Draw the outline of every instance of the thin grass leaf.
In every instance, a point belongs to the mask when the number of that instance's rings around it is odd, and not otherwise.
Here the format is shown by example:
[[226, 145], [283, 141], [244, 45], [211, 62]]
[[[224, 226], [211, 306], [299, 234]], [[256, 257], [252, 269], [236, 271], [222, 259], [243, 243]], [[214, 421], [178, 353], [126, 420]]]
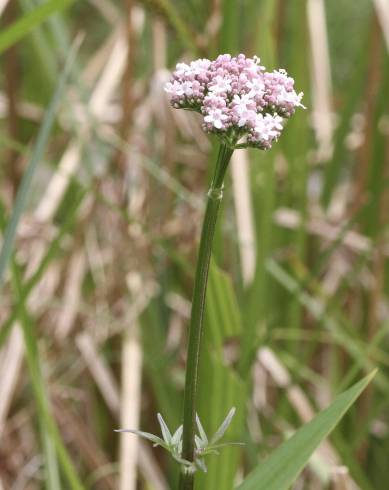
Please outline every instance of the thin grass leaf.
[[[51, 444], [55, 447], [61, 467], [71, 490], [86, 490], [79, 478], [62, 440], [55, 421], [51, 414], [45, 386], [46, 385], [41, 372], [39, 354], [36, 337], [32, 329], [32, 322], [28, 315], [25, 303], [21, 300], [22, 296], [22, 289], [21, 276], [16, 263], [12, 263], [12, 277], [17, 298], [20, 302], [19, 317], [23, 332], [26, 350], [26, 354], [39, 420], [40, 425], [43, 425], [46, 435], [50, 440], [50, 445], [45, 448], [50, 451], [46, 463], [51, 465], [56, 464], [52, 451]], [[52, 466], [49, 470], [50, 478], [56, 478], [54, 475], [56, 468]], [[59, 483], [54, 483], [58, 489]]]
[[43, 423], [40, 420], [40, 425], [43, 436], [43, 445], [45, 457], [46, 473], [46, 477], [47, 483], [49, 488], [53, 490], [61, 490], [62, 488], [60, 480], [59, 470], [57, 456], [55, 448], [55, 444], [51, 437], [49, 432]]
[[329, 407], [321, 412], [310, 422], [297, 431], [293, 436], [278, 448], [246, 478], [242, 484], [238, 486], [236, 490], [287, 490], [293, 484], [315, 450], [335, 427], [346, 412], [366, 387], [375, 375], [376, 371], [373, 372], [345, 392], [338, 396]]
[[[57, 236], [53, 240], [48, 247], [44, 256], [31, 277], [22, 285], [21, 289], [22, 291], [21, 302], [25, 302], [34, 288], [38, 283], [54, 258], [57, 257], [62, 240], [69, 231], [74, 223], [76, 213], [80, 206], [87, 191], [83, 191], [79, 196], [76, 196], [73, 205], [68, 210], [68, 214], [65, 221], [59, 231]], [[13, 325], [19, 314], [19, 302], [11, 313], [9, 317], [5, 320], [0, 329], [0, 348], [2, 347], [10, 332]], [[0, 212], [4, 210], [5, 208], [0, 200]]]
[[13, 210], [8, 225], [6, 229], [3, 243], [0, 254], [0, 287], [1, 289], [6, 268], [12, 253], [18, 224], [23, 212], [34, 174], [38, 165], [42, 160], [43, 156], [55, 118], [55, 114], [65, 90], [67, 79], [76, 56], [78, 45], [77, 43], [70, 52], [65, 64], [64, 68], [58, 80], [57, 86], [43, 120], [31, 157], [30, 161], [24, 174], [19, 188], [17, 194]]
[[186, 48], [190, 50], [195, 53], [199, 50], [194, 40], [195, 36], [180, 14], [173, 2], [169, 0], [144, 0], [143, 2], [146, 6], [155, 7], [164, 17], [168, 24], [175, 30], [178, 37]]
[[[33, 63], [40, 68], [39, 70], [41, 83], [45, 85], [48, 89], [53, 87], [57, 76], [58, 64], [58, 56], [55, 55], [54, 51], [54, 47], [56, 43], [50, 42], [47, 33], [46, 22], [35, 27], [28, 37], [28, 46], [24, 49], [28, 49], [28, 55]], [[19, 0], [20, 6], [23, 13], [27, 15], [34, 11], [38, 6], [34, 0]], [[50, 16], [47, 20], [49, 24], [51, 18]]]
[[[46, 480], [50, 489], [57, 490], [61, 490], [61, 486], [58, 465], [57, 456], [54, 443], [43, 418], [39, 416], [39, 425], [41, 434], [43, 450], [45, 457], [45, 466]], [[30, 367], [30, 371], [33, 376], [34, 372], [33, 385], [42, 392], [42, 403], [47, 404], [47, 397], [44, 391], [44, 387], [40, 383], [41, 374], [40, 370], [38, 352], [30, 338], [27, 323], [27, 314], [24, 307], [24, 302], [22, 302], [23, 307], [18, 310], [23, 322], [21, 322], [25, 343], [29, 342], [26, 350], [28, 363]], [[16, 276], [18, 292], [22, 290], [22, 287], [18, 273], [16, 264], [14, 264], [13, 269]], [[3, 203], [0, 202], [0, 211], [4, 210]], [[0, 217], [0, 227], [4, 224]]]
[[345, 94], [345, 101], [338, 127], [337, 127], [334, 140], [334, 149], [332, 157], [327, 163], [325, 167], [324, 184], [321, 198], [324, 206], [328, 206], [342, 171], [347, 154], [347, 148], [345, 144], [345, 139], [350, 128], [351, 120], [357, 109], [357, 107], [360, 102], [360, 97], [366, 83], [367, 77], [365, 76], [371, 54], [368, 48], [371, 41], [370, 25], [368, 24], [360, 34], [362, 41], [361, 45], [355, 60], [355, 68], [352, 72], [353, 76], [348, 85], [349, 89]]
[[[300, 303], [307, 308], [307, 309], [317, 321], [322, 323], [334, 337], [337, 342], [345, 349], [353, 360], [365, 368], [366, 371], [374, 369], [374, 364], [366, 354], [366, 347], [355, 339], [350, 332], [345, 330], [332, 316], [327, 314], [321, 302], [311, 295], [301, 289], [297, 280], [293, 277], [274, 260], [267, 261], [267, 269], [271, 275], [291, 293], [295, 295]], [[389, 380], [379, 371], [373, 383], [385, 393], [389, 390]]]
[[70, 5], [75, 0], [50, 0], [43, 4], [16, 21], [16, 22], [0, 34], [0, 54], [15, 43], [20, 40], [37, 26], [43, 22], [54, 13], [64, 9]]

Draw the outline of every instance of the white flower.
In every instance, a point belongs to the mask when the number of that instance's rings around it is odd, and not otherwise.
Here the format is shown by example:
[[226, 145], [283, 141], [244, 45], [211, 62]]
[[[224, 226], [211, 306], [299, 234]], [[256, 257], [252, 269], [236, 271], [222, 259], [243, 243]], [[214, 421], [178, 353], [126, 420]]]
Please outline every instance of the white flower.
[[257, 139], [267, 142], [277, 138], [280, 134], [283, 128], [282, 124], [282, 118], [277, 115], [266, 114], [264, 117], [262, 114], [257, 114], [254, 126], [254, 132]]
[[222, 129], [224, 126], [224, 121], [228, 120], [228, 115], [224, 114], [222, 110], [217, 108], [212, 108], [204, 118], [204, 122], [211, 124], [217, 129]]
[[293, 90], [292, 91], [288, 91], [283, 88], [277, 96], [277, 102], [279, 105], [288, 104], [286, 105], [291, 105], [295, 107], [300, 107], [306, 109], [306, 108], [301, 102], [303, 95], [303, 91], [298, 94]]
[[231, 81], [229, 78], [218, 75], [213, 80], [213, 84], [209, 86], [209, 91], [213, 92], [217, 94], [226, 93], [231, 91]]
[[194, 75], [199, 75], [205, 73], [209, 68], [211, 64], [211, 61], [207, 59], [197, 59], [199, 60], [191, 61], [190, 66], [191, 70]]
[[175, 74], [178, 78], [182, 78], [184, 76], [190, 75], [191, 73], [191, 68], [188, 64], [184, 63], [178, 63], [176, 66]]
[[254, 55], [253, 58], [253, 60], [254, 62], [261, 71], [265, 70], [265, 66], [261, 65], [261, 60], [258, 56]]
[[250, 80], [246, 82], [246, 86], [249, 90], [249, 94], [247, 94], [251, 97], [261, 96], [263, 95], [265, 90], [265, 86], [262, 80], [262, 79], [257, 77], [252, 80]]
[[193, 95], [193, 82], [189, 81], [185, 81], [181, 83], [177, 81], [172, 82], [174, 83], [170, 83], [170, 82], [165, 85], [165, 91], [169, 94], [173, 96], [180, 97], [184, 96], [184, 95], [189, 97]]
[[266, 68], [265, 67], [260, 65], [260, 59], [256, 57], [255, 57], [253, 61], [250, 65], [245, 68], [245, 72], [253, 78], [257, 77], [260, 73], [262, 71]]
[[255, 110], [256, 106], [256, 104], [253, 98], [250, 94], [243, 94], [239, 95], [234, 95], [233, 100], [233, 105], [234, 107], [238, 107], [243, 110]]
[[237, 114], [239, 118], [238, 122], [238, 126], [241, 127], [248, 125], [250, 126], [254, 124], [256, 117], [256, 112], [252, 110], [248, 110], [242, 109], [244, 110], [239, 110]]
[[184, 92], [181, 83], [177, 81], [173, 81], [173, 83], [169, 82], [165, 85], [164, 89], [169, 95], [174, 96], [180, 96], [184, 95]]
[[184, 94], [185, 95], [189, 97], [193, 95], [193, 87], [192, 89], [193, 83], [190, 81], [185, 81], [181, 84], [182, 86], [182, 90]]
[[242, 94], [241, 96], [235, 95], [233, 99], [233, 110], [234, 114], [238, 117], [238, 126], [241, 127], [247, 125], [247, 124], [252, 125], [254, 124], [256, 116], [256, 108], [255, 103], [249, 94]]

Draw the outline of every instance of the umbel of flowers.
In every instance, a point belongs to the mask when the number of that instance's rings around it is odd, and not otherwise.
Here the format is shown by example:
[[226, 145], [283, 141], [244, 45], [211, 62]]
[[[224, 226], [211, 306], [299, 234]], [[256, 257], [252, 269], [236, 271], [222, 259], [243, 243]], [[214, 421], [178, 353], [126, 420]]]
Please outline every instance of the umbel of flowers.
[[165, 90], [169, 95], [173, 107], [196, 111], [203, 115], [203, 127], [205, 131], [216, 134], [228, 147], [254, 147], [265, 150], [271, 148], [273, 142], [277, 140], [283, 130], [283, 121], [294, 113], [297, 107], [304, 107], [301, 103], [303, 92], [296, 93], [293, 80], [283, 69], [267, 72], [258, 57], [248, 58], [243, 54], [233, 57], [227, 53], [219, 56], [214, 60], [200, 59], [187, 63], [178, 63], [170, 81], [165, 85]]

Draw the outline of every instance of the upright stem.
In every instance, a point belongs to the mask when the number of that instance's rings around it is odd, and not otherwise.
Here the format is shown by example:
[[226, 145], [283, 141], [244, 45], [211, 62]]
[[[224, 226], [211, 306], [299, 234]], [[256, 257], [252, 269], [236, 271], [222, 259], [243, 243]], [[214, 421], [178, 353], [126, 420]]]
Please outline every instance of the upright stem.
[[[208, 274], [213, 240], [219, 207], [222, 199], [224, 176], [233, 151], [225, 145], [221, 144], [213, 178], [208, 194], [207, 202], [201, 235], [196, 271], [193, 295], [189, 336], [188, 346], [184, 401], [183, 444], [182, 456], [185, 460], [193, 462], [195, 445], [194, 439], [195, 431], [196, 400], [198, 380], [198, 375], [205, 303]], [[183, 467], [180, 479], [179, 490], [192, 490], [194, 483], [194, 474]]]

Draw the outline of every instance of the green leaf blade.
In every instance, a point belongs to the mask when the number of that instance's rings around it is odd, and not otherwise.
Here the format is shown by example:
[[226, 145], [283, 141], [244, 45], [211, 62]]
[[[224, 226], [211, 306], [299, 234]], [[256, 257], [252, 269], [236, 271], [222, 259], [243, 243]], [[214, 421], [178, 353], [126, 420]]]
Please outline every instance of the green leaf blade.
[[297, 431], [293, 436], [280, 446], [239, 485], [236, 490], [286, 490], [293, 484], [315, 450], [334, 428], [346, 412], [367, 386], [377, 372], [373, 372], [345, 392], [339, 395], [329, 407], [321, 412], [310, 422]]
[[72, 48], [66, 60], [65, 65], [58, 79], [57, 85], [54, 93], [46, 112], [42, 123], [32, 152], [31, 157], [18, 189], [14, 205], [8, 224], [6, 228], [0, 253], [0, 289], [2, 286], [5, 272], [13, 251], [18, 225], [23, 213], [27, 198], [30, 191], [33, 177], [37, 168], [43, 157], [56, 116], [56, 112], [65, 91], [69, 75], [76, 56], [79, 44], [77, 43]]
[[8, 48], [20, 40], [37, 26], [46, 20], [51, 15], [69, 6], [74, 0], [50, 0], [45, 3], [37, 7], [33, 10], [19, 19], [8, 28], [1, 33], [0, 38], [0, 54]]

